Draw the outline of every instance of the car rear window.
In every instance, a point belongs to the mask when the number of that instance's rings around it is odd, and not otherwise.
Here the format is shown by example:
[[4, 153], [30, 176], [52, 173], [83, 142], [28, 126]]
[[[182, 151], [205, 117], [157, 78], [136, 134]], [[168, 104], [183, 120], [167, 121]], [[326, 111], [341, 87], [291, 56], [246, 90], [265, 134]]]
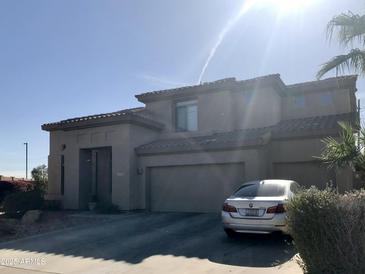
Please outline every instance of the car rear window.
[[233, 196], [238, 197], [268, 197], [283, 196], [285, 193], [285, 187], [284, 185], [276, 184], [259, 184], [255, 183], [257, 184], [246, 184], [242, 186], [239, 190], [235, 192]]

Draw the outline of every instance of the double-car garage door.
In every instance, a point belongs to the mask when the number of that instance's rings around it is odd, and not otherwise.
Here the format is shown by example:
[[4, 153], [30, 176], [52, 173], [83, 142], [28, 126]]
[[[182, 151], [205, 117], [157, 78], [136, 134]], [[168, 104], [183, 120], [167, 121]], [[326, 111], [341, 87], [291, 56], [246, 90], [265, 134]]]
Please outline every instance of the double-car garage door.
[[201, 212], [216, 212], [220, 211], [223, 201], [237, 188], [244, 182], [244, 163], [232, 163], [228, 164], [211, 164], [193, 165], [173, 166], [155, 167], [149, 168], [149, 175], [147, 191], [147, 202], [150, 210], [155, 211]]

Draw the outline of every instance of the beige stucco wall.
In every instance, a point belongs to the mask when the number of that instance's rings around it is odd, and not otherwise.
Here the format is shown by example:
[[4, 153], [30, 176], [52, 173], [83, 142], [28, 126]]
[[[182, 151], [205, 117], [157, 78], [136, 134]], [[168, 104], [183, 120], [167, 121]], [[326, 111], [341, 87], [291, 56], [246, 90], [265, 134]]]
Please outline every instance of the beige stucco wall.
[[144, 114], [163, 123], [165, 126], [163, 133], [162, 138], [168, 138], [180, 136], [182, 134], [175, 131], [175, 104], [177, 100], [197, 100], [198, 108], [198, 132], [189, 133], [189, 135], [196, 135], [209, 133], [213, 130], [233, 130], [233, 117], [232, 100], [231, 91], [223, 90], [209, 93], [199, 94], [196, 96], [189, 96], [176, 99], [166, 99], [157, 101], [147, 102]]
[[206, 93], [198, 96], [198, 127], [199, 131], [205, 132], [209, 132], [213, 130], [217, 130], [226, 131], [232, 130], [234, 125], [233, 123], [234, 119], [233, 112], [233, 104], [231, 92], [227, 90], [223, 90], [221, 91], [208, 94]]
[[[309, 91], [306, 93], [304, 93], [305, 97], [305, 107], [300, 107], [296, 106], [293, 102], [293, 97], [296, 95], [303, 95], [303, 93], [294, 93], [293, 96], [289, 96], [283, 97], [282, 101], [283, 109], [283, 119], [290, 119], [317, 116], [330, 115], [340, 113], [344, 113], [351, 112], [356, 110], [356, 104], [354, 104], [354, 100], [353, 92], [351, 92], [347, 89], [338, 89], [334, 90], [321, 90], [317, 92], [313, 92]], [[330, 92], [333, 97], [333, 103], [327, 105], [323, 105], [320, 99], [322, 93]]]
[[135, 152], [135, 148], [142, 144], [150, 142], [158, 138], [160, 133], [142, 127], [131, 125], [129, 132], [130, 137], [129, 138], [129, 154], [130, 170], [131, 170], [129, 178], [130, 182], [130, 196], [129, 209], [136, 209], [140, 208], [142, 187], [140, 180], [140, 176], [137, 172], [137, 169], [141, 167], [138, 164], [138, 157]]
[[173, 130], [173, 110], [174, 106], [172, 101], [170, 100], [159, 100], [161, 101], [156, 101], [150, 102], [145, 105], [145, 109], [142, 113], [146, 116], [152, 119], [160, 122], [165, 125], [165, 127], [164, 131], [169, 132]]
[[[185, 136], [191, 136], [208, 134], [214, 131], [229, 131], [238, 129], [264, 127], [273, 125], [277, 123], [281, 120], [282, 112], [282, 103], [280, 95], [272, 87], [237, 91], [223, 90], [206, 93], [197, 94], [196, 96], [179, 97], [178, 99], [165, 99], [157, 101], [147, 102], [144, 114], [157, 120], [165, 124], [165, 129], [161, 137], [164, 138], [171, 138]], [[191, 100], [193, 99], [197, 100], [198, 108], [198, 131], [185, 133], [175, 132], [175, 106], [176, 100]], [[251, 99], [249, 102], [247, 94], [252, 93]]]
[[[252, 128], [256, 128], [270, 126], [277, 124], [281, 119], [281, 98], [279, 94], [272, 88], [262, 88], [260, 89], [243, 91], [239, 92], [232, 92], [232, 99], [234, 111], [235, 127], [239, 129]], [[252, 93], [250, 101], [247, 98], [249, 93]]]
[[[169, 98], [161, 98], [163, 100], [147, 102], [144, 114], [165, 124], [165, 128], [160, 138], [171, 138], [210, 134], [213, 131], [228, 131], [238, 129], [253, 128], [264, 127], [274, 125], [283, 120], [336, 114], [352, 112], [356, 111], [356, 99], [353, 91], [346, 89], [337, 89], [302, 92], [291, 90], [288, 95], [282, 94], [270, 87], [262, 87], [254, 89], [245, 89], [232, 91], [228, 90], [213, 91], [185, 97], [181, 96], [175, 99]], [[176, 100], [185, 100], [195, 99], [198, 103], [198, 131], [181, 133], [175, 131], [175, 106]], [[295, 106], [293, 98], [300, 95], [304, 95], [305, 99], [305, 103], [304, 107]], [[330, 93], [333, 99], [330, 104], [324, 105], [320, 99], [323, 93]], [[252, 95], [250, 101], [248, 99], [250, 92]]]
[[277, 141], [273, 141], [270, 146], [270, 152], [269, 152], [272, 162], [290, 162], [311, 161], [315, 160], [314, 156], [320, 156], [321, 151], [323, 147], [323, 143], [321, 141], [321, 137], [316, 138], [311, 138], [289, 139]]
[[[143, 143], [150, 141], [156, 137], [156, 132], [127, 124], [118, 125], [68, 131], [53, 131], [50, 135], [49, 176], [49, 184], [48, 193], [50, 197], [59, 197], [61, 181], [60, 176], [60, 160], [62, 153], [65, 158], [65, 180], [63, 202], [64, 208], [77, 209], [79, 204], [79, 153], [80, 149], [103, 147], [112, 147], [112, 202], [117, 205], [122, 209], [130, 209], [131, 199], [131, 179], [135, 175], [134, 163], [134, 147]], [[62, 144], [67, 146], [62, 152]]]
[[[342, 170], [338, 171], [329, 169], [326, 165], [322, 164], [317, 157], [320, 156], [321, 152], [324, 147], [322, 140], [325, 136], [320, 136], [313, 138], [289, 139], [271, 142], [268, 148], [268, 159], [269, 163], [268, 165], [269, 169], [268, 173], [271, 177], [275, 175], [275, 166], [282, 164], [287, 166], [287, 168], [293, 168], [302, 166], [304, 169], [308, 167], [308, 171], [305, 170], [301, 173], [306, 174], [298, 181], [304, 186], [308, 187], [313, 184], [319, 187], [325, 187], [329, 179], [335, 180], [340, 191], [352, 189], [353, 183], [353, 179], [351, 174], [347, 171]], [[318, 168], [310, 168], [311, 165]]]

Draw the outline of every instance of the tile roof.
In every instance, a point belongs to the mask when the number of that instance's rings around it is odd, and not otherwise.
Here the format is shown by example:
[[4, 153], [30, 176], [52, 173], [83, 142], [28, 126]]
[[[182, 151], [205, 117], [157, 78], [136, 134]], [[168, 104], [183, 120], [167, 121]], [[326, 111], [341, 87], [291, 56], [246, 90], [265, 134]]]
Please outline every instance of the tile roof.
[[78, 117], [59, 121], [60, 122], [47, 123], [42, 125], [42, 130], [47, 130], [64, 129], [73, 128], [84, 125], [84, 126], [89, 125], [94, 125], [94, 122], [100, 123], [101, 122], [114, 122], [136, 118], [145, 122], [150, 123], [158, 127], [163, 127], [163, 125], [155, 121], [144, 116], [140, 113], [145, 107], [139, 107], [137, 108], [125, 109], [123, 110], [107, 113]]
[[280, 122], [272, 128], [272, 138], [280, 138], [310, 135], [314, 134], [319, 135], [330, 133], [338, 132], [339, 127], [338, 123], [339, 121], [348, 122], [355, 125], [357, 120], [357, 113], [350, 112], [352, 113], [333, 114], [335, 115], [317, 116], [303, 118], [284, 120]]
[[214, 133], [210, 135], [196, 137], [178, 138], [162, 140], [158, 140], [138, 147], [136, 151], [139, 155], [147, 154], [170, 153], [209, 150], [229, 149], [242, 147], [257, 146], [266, 144], [271, 138], [275, 139], [293, 137], [301, 137], [313, 135], [332, 135], [338, 133], [338, 121], [348, 121], [354, 123], [356, 116], [353, 112], [343, 114], [324, 116], [318, 116], [306, 118], [286, 120], [280, 122], [276, 125], [269, 127], [250, 129], [246, 129], [220, 133]]
[[201, 136], [186, 138], [176, 138], [172, 139], [160, 140], [147, 144], [141, 146], [136, 149], [136, 152], [140, 154], [147, 153], [172, 152], [180, 152], [196, 150], [221, 149], [235, 148], [239, 146], [255, 146], [263, 144], [265, 143], [264, 135], [267, 131], [267, 129], [252, 129], [250, 130], [245, 130], [233, 132], [216, 133], [209, 135], [205, 136]]
[[236, 80], [236, 78], [227, 78], [211, 82], [202, 83], [197, 85], [185, 86], [177, 88], [162, 90], [153, 91], [140, 94], [135, 96], [139, 101], [143, 102], [148, 100], [152, 98], [163, 96], [169, 96], [179, 94], [184, 94], [189, 92], [193, 92], [193, 93], [216, 89], [217, 88], [228, 87], [230, 86], [234, 88], [259, 84], [264, 82], [277, 81], [282, 88], [286, 88], [280, 77], [280, 74], [271, 74], [267, 75], [245, 80]]
[[354, 86], [358, 75], [352, 75], [328, 78], [321, 80], [312, 81], [287, 85], [282, 80], [279, 74], [272, 74], [244, 80], [236, 80], [236, 78], [227, 78], [211, 82], [204, 83], [196, 85], [185, 86], [177, 88], [147, 92], [135, 96], [139, 101], [144, 102], [161, 98], [162, 97], [184, 94], [195, 94], [199, 92], [210, 91], [221, 88], [234, 89], [241, 89], [245, 87], [250, 87], [263, 84], [270, 84], [281, 94], [289, 94], [294, 91], [301, 91], [323, 89], [327, 89], [333, 87], [346, 87], [350, 85]]

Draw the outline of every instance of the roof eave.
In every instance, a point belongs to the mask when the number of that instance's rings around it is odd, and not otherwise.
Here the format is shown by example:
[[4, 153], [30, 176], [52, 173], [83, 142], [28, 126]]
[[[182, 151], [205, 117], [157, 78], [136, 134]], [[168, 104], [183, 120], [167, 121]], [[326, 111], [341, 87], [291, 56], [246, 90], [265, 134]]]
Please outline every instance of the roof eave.
[[280, 74], [274, 74], [272, 75], [264, 76], [247, 80], [237, 81], [233, 78], [229, 78], [228, 80], [219, 80], [219, 82], [215, 82], [199, 85], [188, 87], [150, 92], [135, 95], [135, 98], [140, 102], [145, 103], [173, 98], [186, 96], [200, 94], [207, 92], [212, 92], [222, 90], [222, 89], [236, 91], [240, 91], [244, 88], [258, 88], [270, 86], [274, 88], [281, 96], [285, 96], [286, 92], [286, 87], [285, 83], [281, 80]]
[[160, 93], [152, 94], [154, 93], [145, 93], [134, 96], [139, 102], [146, 103], [154, 101], [164, 100], [172, 98], [182, 97], [210, 92], [220, 91], [222, 88], [226, 90], [232, 90], [237, 88], [237, 82], [227, 82], [225, 83], [218, 83], [214, 86], [210, 85], [204, 85], [188, 87], [174, 90], [167, 90]]
[[203, 152], [208, 151], [217, 151], [234, 150], [251, 149], [261, 147], [263, 146], [267, 143], [261, 140], [257, 142], [246, 143], [242, 144], [233, 144], [210, 146], [205, 147], [201, 146], [195, 146], [184, 149], [185, 148], [172, 148], [164, 150], [165, 149], [155, 148], [151, 149], [135, 148], [135, 152], [139, 155], [142, 156], [147, 155], [168, 154], [191, 153]]
[[60, 124], [56, 123], [52, 124], [45, 124], [41, 126], [42, 130], [47, 131], [52, 131], [61, 130], [66, 131], [82, 129], [96, 127], [107, 126], [121, 124], [133, 124], [148, 128], [154, 130], [161, 131], [164, 127], [164, 125], [160, 123], [147, 118], [142, 117], [134, 115], [126, 115], [128, 116], [116, 117], [109, 117], [101, 119], [96, 119], [83, 121], [66, 123]]

